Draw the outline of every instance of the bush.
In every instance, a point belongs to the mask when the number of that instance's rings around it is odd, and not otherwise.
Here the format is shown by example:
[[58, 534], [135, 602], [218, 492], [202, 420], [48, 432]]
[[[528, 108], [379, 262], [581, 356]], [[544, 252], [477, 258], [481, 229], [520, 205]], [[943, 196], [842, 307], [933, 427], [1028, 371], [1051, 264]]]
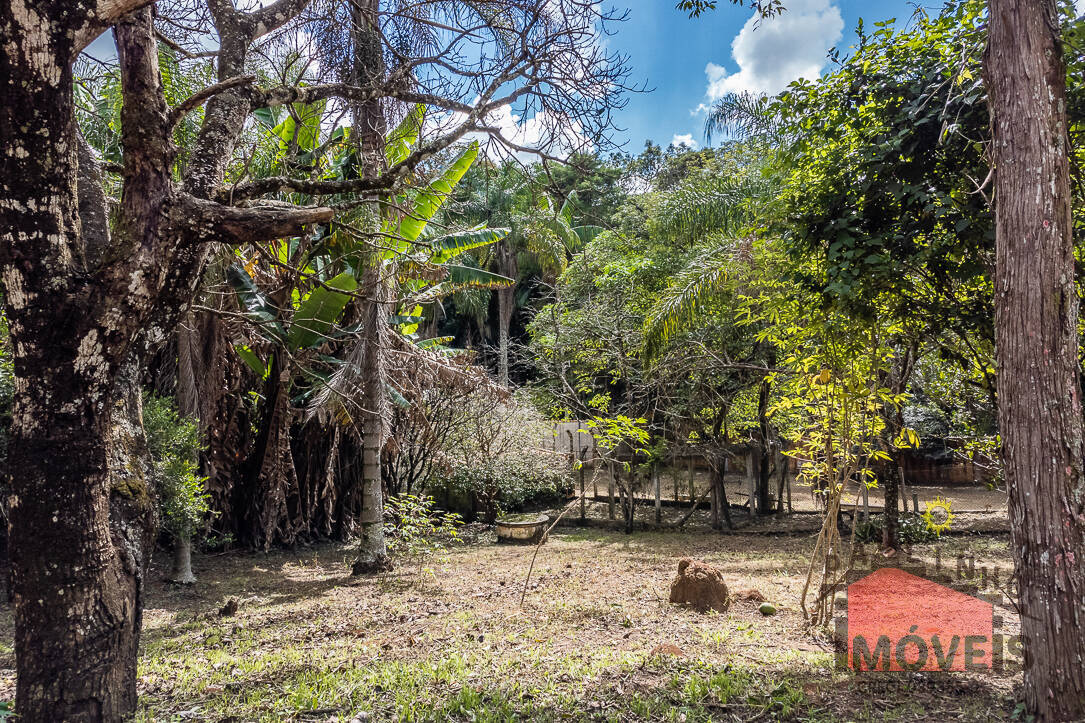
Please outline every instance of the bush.
[[417, 563], [420, 578], [424, 570], [423, 565], [426, 558], [443, 551], [459, 541], [459, 527], [464, 523], [458, 514], [437, 512], [433, 498], [407, 494], [388, 498], [385, 507], [385, 531], [389, 552]]
[[175, 537], [188, 539], [199, 529], [210, 509], [210, 499], [204, 488], [205, 478], [200, 477], [196, 460], [202, 448], [198, 427], [195, 421], [181, 416], [170, 399], [148, 394], [144, 398], [143, 421], [152, 462], [164, 528]]
[[[922, 516], [911, 513], [903, 513], [899, 519], [898, 535], [900, 542], [907, 544], [915, 544], [935, 541], [939, 539], [939, 534], [928, 526]], [[865, 543], [881, 543], [884, 529], [884, 516], [879, 516], [858, 524], [855, 529], [856, 540]]]
[[475, 501], [488, 522], [493, 522], [501, 512], [519, 509], [527, 505], [564, 499], [572, 488], [571, 470], [562, 457], [543, 449], [552, 439], [553, 427], [524, 397], [517, 395], [507, 397], [481, 391], [467, 396], [462, 403], [467, 413], [450, 432], [446, 450], [447, 460], [446, 472], [428, 486], [428, 491], [444, 498], [453, 509], [463, 509]]
[[464, 497], [476, 499], [487, 522], [492, 522], [501, 514], [531, 505], [563, 501], [573, 489], [573, 479], [563, 464], [556, 464], [553, 455], [535, 452], [520, 452], [456, 467], [449, 476], [438, 483], [437, 489], [446, 489], [450, 497]]

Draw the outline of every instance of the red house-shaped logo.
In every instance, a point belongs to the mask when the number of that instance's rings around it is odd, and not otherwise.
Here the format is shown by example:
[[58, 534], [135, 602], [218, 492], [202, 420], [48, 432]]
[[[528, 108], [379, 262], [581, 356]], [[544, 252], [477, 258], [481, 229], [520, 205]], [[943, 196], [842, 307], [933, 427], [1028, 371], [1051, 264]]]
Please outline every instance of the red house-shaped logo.
[[992, 604], [896, 568], [881, 568], [847, 587], [847, 650], [849, 667], [857, 671], [971, 671], [991, 669], [994, 634], [994, 613]]

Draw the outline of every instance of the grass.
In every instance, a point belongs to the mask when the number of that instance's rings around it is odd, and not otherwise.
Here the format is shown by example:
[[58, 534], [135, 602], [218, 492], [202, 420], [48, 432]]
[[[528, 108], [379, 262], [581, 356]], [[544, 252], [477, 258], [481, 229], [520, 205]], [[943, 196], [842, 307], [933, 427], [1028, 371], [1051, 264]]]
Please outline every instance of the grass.
[[[517, 606], [532, 548], [494, 545], [489, 537], [428, 561], [434, 575], [419, 579], [415, 570], [358, 581], [347, 576], [352, 552], [348, 546], [326, 545], [300, 553], [242, 554], [196, 559], [199, 584], [190, 590], [151, 582], [139, 672], [141, 721], [199, 720], [222, 721], [387, 720], [420, 721], [590, 720], [595, 721], [709, 721], [1005, 720], [1013, 712], [1012, 677], [989, 679], [921, 675], [859, 678], [833, 669], [833, 652], [823, 638], [806, 631], [796, 603], [811, 541], [803, 537], [578, 532], [554, 535], [541, 550], [523, 610]], [[735, 602], [727, 613], [701, 615], [665, 602], [678, 558], [695, 556], [721, 568], [732, 590], [757, 589], [780, 608], [777, 616], [762, 618], [755, 603]], [[9, 646], [0, 650], [0, 699], [13, 693], [13, 660]], [[985, 540], [979, 547], [987, 564], [1009, 566], [1005, 540]], [[217, 611], [229, 597], [239, 600], [238, 614], [223, 619]], [[957, 539], [941, 555], [950, 560], [967, 544]], [[10, 639], [10, 611], [4, 612], [2, 632]], [[930, 547], [913, 551], [931, 557]]]

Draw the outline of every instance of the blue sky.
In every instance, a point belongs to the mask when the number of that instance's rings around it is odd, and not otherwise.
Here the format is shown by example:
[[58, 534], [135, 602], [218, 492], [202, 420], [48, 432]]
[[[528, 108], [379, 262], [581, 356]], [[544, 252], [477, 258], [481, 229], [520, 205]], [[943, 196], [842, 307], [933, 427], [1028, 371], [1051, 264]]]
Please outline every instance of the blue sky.
[[[860, 16], [868, 25], [895, 17], [900, 25], [911, 17], [915, 5], [905, 0], [785, 0], [789, 11], [754, 28], [751, 9], [733, 6], [725, 0], [719, 0], [717, 9], [697, 19], [688, 19], [671, 0], [609, 0], [630, 11], [628, 21], [613, 26], [617, 33], [608, 39], [608, 46], [629, 56], [632, 83], [644, 83], [654, 91], [630, 96], [628, 106], [617, 115], [618, 124], [627, 129], [615, 139], [628, 142], [626, 150], [637, 154], [647, 138], [665, 146], [675, 138], [687, 135], [703, 146], [704, 114], [696, 109], [712, 101], [713, 94], [745, 89], [776, 93], [798, 76], [811, 77], [825, 68], [826, 49], [851, 45]], [[937, 0], [922, 5], [940, 8]]]

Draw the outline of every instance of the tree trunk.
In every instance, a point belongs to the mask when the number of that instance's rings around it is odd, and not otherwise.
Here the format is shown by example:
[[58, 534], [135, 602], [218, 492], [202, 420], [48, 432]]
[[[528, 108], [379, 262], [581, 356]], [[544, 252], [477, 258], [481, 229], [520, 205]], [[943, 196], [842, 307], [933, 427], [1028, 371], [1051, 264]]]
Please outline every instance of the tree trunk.
[[1024, 689], [1026, 704], [1039, 721], [1085, 720], [1085, 472], [1083, 468], [1083, 426], [1079, 379], [1078, 301], [1075, 282], [1069, 175], [1065, 75], [1056, 0], [990, 0], [989, 40], [985, 58], [996, 170], [996, 245], [995, 318], [999, 424], [1007, 479], [1025, 662]]
[[[275, 217], [267, 239], [300, 232], [307, 222], [328, 221], [334, 212], [248, 212], [206, 201], [219, 185], [248, 110], [245, 99], [229, 89], [208, 100], [203, 131], [188, 162], [187, 195], [172, 181], [176, 148], [160, 77], [152, 14], [145, 0], [34, 2], [14, 0], [0, 5], [0, 175], [6, 182], [0, 198], [0, 275], [14, 352], [15, 404], [11, 433], [11, 555], [15, 604], [16, 704], [22, 721], [119, 721], [134, 712], [144, 566], [151, 547], [155, 506], [148, 486], [137, 372], [153, 342], [167, 337], [193, 295], [211, 241], [252, 239], [261, 233], [247, 222]], [[83, 47], [109, 26], [114, 27], [124, 102], [121, 111], [124, 186], [115, 223], [109, 223], [99, 168], [74, 123], [72, 64]], [[263, 18], [221, 32], [220, 74], [235, 75], [224, 63], [226, 56], [241, 56], [259, 28], [269, 29]], [[215, 5], [224, 14], [236, 14], [229, 3]]]
[[882, 541], [883, 550], [900, 550], [899, 535], [899, 503], [900, 479], [899, 468], [892, 458], [884, 464], [885, 473], [882, 480], [884, 489], [884, 521]]
[[[22, 1], [0, 5], [0, 106], [0, 177], [6, 180], [0, 210], [5, 312], [11, 327], [16, 395], [9, 448], [10, 496], [10, 553], [15, 606], [16, 704], [22, 721], [117, 721], [134, 710], [136, 699], [135, 669], [141, 620], [140, 602], [148, 535], [138, 526], [153, 509], [143, 466], [126, 457], [140, 452], [139, 391], [118, 387], [121, 362], [134, 338], [124, 324], [106, 326], [97, 294], [103, 288], [74, 277], [79, 261], [73, 252], [86, 253], [85, 234], [107, 233], [100, 186], [77, 182], [79, 138], [73, 120], [71, 63], [75, 33], [89, 21], [87, 3], [69, 3], [63, 14], [51, 6], [30, 10]], [[84, 228], [79, 218], [82, 199], [89, 214]]]
[[[362, 474], [361, 511], [359, 519], [359, 555], [352, 568], [353, 575], [368, 574], [388, 569], [390, 565], [384, 532], [381, 451], [385, 437], [385, 384], [382, 331], [385, 324], [386, 281], [382, 277], [382, 261], [375, 254], [363, 275], [361, 286], [368, 298], [362, 302], [361, 314], [366, 346], [363, 359], [364, 397], [365, 408], [362, 412]], [[378, 0], [361, 0], [353, 3], [351, 37], [354, 48], [353, 83], [364, 87], [382, 79], [385, 73], [382, 35], [379, 31]], [[380, 100], [373, 100], [353, 105], [351, 111], [359, 143], [360, 164], [364, 172], [375, 173], [384, 166], [384, 137], [387, 125]]]
[[289, 369], [281, 360], [282, 354], [275, 354], [265, 385], [264, 415], [251, 453], [244, 498], [244, 525], [242, 531], [246, 540], [255, 547], [266, 551], [275, 543], [290, 544], [295, 538], [298, 522], [294, 513], [297, 506], [299, 492], [290, 442], [290, 430], [294, 412], [291, 404]]
[[[64, 380], [56, 378], [52, 370], [65, 365], [56, 360], [35, 372], [16, 366], [16, 378], [33, 392], [17, 398], [11, 450], [13, 477], [11, 528], [16, 615], [17, 705], [22, 721], [119, 720], [134, 710], [136, 699], [136, 666], [145, 568], [153, 548], [155, 509], [149, 481], [146, 447], [142, 432], [138, 364], [130, 362], [122, 369], [106, 403], [96, 413], [93, 401], [72, 421], [41, 406], [37, 390], [63, 389]], [[34, 574], [49, 569], [49, 575]]]
[[[368, 574], [388, 569], [390, 565], [384, 532], [381, 454], [385, 434], [384, 416], [386, 407], [383, 362], [380, 339], [384, 322], [383, 305], [376, 299], [371, 298], [363, 302], [362, 321], [366, 336], [362, 367], [365, 390], [365, 408], [362, 412], [362, 478], [361, 511], [359, 522], [359, 555], [352, 568], [353, 575]], [[384, 293], [378, 267], [370, 267], [363, 278], [362, 287], [371, 295]]]
[[174, 539], [172, 570], [170, 576], [170, 581], [181, 584], [192, 584], [196, 582], [191, 566], [191, 551], [192, 543], [190, 534], [177, 535]]
[[509, 383], [509, 350], [511, 318], [514, 307], [513, 289], [507, 288], [497, 290], [498, 308], [498, 348], [499, 352], [498, 367], [498, 380], [501, 385], [507, 387]]
[[[756, 453], [758, 458], [755, 465], [756, 475], [756, 509], [758, 514], [765, 515], [772, 513], [770, 486], [771, 433], [768, 415], [768, 407], [770, 391], [770, 383], [764, 379], [759, 386], [758, 409], [758, 418], [759, 422], [757, 434], [759, 449]], [[775, 365], [775, 358], [773, 354], [768, 361], [770, 366]], [[754, 506], [751, 499], [751, 511]]]

